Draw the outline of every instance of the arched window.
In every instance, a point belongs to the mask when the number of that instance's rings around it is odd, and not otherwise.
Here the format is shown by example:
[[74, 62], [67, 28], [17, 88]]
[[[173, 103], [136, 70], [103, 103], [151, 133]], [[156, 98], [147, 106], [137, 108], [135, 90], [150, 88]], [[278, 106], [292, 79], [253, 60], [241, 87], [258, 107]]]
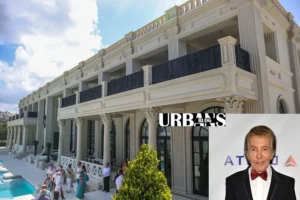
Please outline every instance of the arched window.
[[283, 99], [279, 99], [278, 106], [278, 110], [280, 114], [284, 114], [288, 113], [287, 110], [285, 102]]
[[125, 133], [125, 158], [126, 160], [130, 160], [130, 119], [128, 119], [126, 124]]
[[[162, 127], [158, 125], [156, 135], [157, 133], [157, 151], [158, 159], [160, 160], [159, 167], [158, 167], [165, 175], [167, 179], [168, 184], [171, 188], [171, 136], [171, 132], [169, 127]], [[146, 119], [145, 119], [142, 124], [140, 135], [140, 144], [148, 144], [148, 123]]]
[[144, 144], [148, 144], [148, 123], [146, 119], [145, 119], [142, 124], [140, 135], [140, 145]]
[[[209, 147], [208, 138], [209, 132], [208, 127], [201, 127], [195, 126], [192, 130], [192, 162], [193, 170], [192, 168], [193, 174], [193, 193], [207, 197], [208, 197], [209, 187], [208, 188], [209, 182], [208, 180], [209, 176], [209, 170], [208, 172], [209, 166], [208, 167], [209, 157], [209, 153], [208, 151]], [[211, 107], [201, 112], [204, 113], [223, 113], [224, 111], [222, 107]]]

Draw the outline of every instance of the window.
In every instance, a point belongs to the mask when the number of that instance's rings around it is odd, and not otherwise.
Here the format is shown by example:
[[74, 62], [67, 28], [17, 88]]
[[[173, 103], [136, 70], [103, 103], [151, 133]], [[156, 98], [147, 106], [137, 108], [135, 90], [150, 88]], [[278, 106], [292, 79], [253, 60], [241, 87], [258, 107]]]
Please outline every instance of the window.
[[126, 124], [125, 133], [125, 158], [126, 160], [130, 160], [130, 119], [128, 119]]
[[148, 123], [146, 119], [145, 119], [143, 123], [141, 128], [140, 139], [140, 145], [144, 144], [148, 144]]
[[288, 113], [287, 110], [285, 102], [283, 99], [280, 99], [278, 103], [278, 110], [280, 114], [284, 114]]
[[94, 153], [94, 149], [95, 133], [95, 121], [88, 120], [88, 147], [87, 151], [88, 155], [92, 156]]
[[[193, 127], [192, 132], [192, 164], [193, 170], [192, 168], [193, 174], [193, 192], [196, 194], [202, 195], [203, 196], [208, 197], [209, 187], [209, 180], [208, 182], [209, 174], [209, 168], [208, 164], [209, 160], [209, 151], [208, 153], [209, 145], [208, 137], [209, 135], [209, 131], [208, 127]], [[224, 112], [223, 108], [221, 107], [211, 107], [201, 112], [210, 113], [220, 113]]]

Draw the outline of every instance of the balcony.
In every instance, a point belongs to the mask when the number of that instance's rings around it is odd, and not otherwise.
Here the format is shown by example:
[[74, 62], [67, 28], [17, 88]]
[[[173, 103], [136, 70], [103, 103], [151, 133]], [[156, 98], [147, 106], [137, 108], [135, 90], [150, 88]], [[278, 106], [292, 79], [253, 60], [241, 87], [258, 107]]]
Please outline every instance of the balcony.
[[14, 116], [10, 117], [8, 124], [8, 126], [26, 125], [35, 125], [37, 122], [38, 113], [37, 112], [25, 111], [21, 113]]
[[107, 83], [107, 96], [108, 96], [124, 92], [132, 90], [139, 88], [144, 87], [144, 73], [142, 69], [141, 71], [125, 76], [118, 79], [116, 79], [112, 80]]
[[76, 104], [76, 94], [74, 94], [67, 97], [64, 97], [62, 100], [62, 104], [61, 106], [62, 108], [74, 105]]
[[[74, 115], [79, 116], [98, 115], [102, 113], [121, 112], [155, 106], [160, 106], [204, 100], [209, 100], [232, 95], [240, 95], [252, 100], [257, 100], [256, 81], [256, 76], [251, 72], [249, 58], [250, 56], [248, 52], [236, 46], [236, 40], [230, 36], [218, 40], [219, 44], [203, 50], [187, 55], [178, 58], [159, 65], [154, 66], [148, 65], [143, 67], [143, 70], [108, 82], [104, 81], [101, 84], [102, 88], [101, 95], [99, 90], [97, 95], [91, 92], [90, 97], [82, 100], [84, 93], [86, 97], [89, 91], [96, 91], [95, 87], [80, 93], [80, 103], [77, 99], [77, 103], [70, 107], [59, 109], [59, 119], [73, 118]], [[95, 101], [85, 104], [81, 103], [93, 99]]]
[[80, 103], [81, 103], [93, 100], [100, 98], [101, 98], [102, 93], [102, 89], [101, 85], [98, 85], [98, 86], [88, 89], [84, 91], [80, 92]]
[[37, 118], [38, 116], [37, 112], [27, 112], [27, 117], [30, 118]]
[[214, 69], [222, 66], [221, 61], [221, 54], [220, 45], [216, 45], [207, 49], [196, 52], [167, 62], [160, 65], [154, 66], [152, 69], [152, 84], [155, 84], [170, 80], [202, 72]]

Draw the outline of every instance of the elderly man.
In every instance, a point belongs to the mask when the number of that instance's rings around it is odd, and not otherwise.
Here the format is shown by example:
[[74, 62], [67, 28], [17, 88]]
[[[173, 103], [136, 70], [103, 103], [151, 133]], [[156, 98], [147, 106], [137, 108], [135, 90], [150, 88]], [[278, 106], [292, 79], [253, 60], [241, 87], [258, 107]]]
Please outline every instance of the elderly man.
[[104, 191], [109, 192], [110, 190], [109, 183], [111, 171], [110, 167], [110, 163], [109, 162], [105, 165], [107, 166], [102, 170], [102, 174], [104, 178], [104, 187], [102, 191]]
[[272, 130], [265, 126], [256, 126], [251, 129], [245, 138], [244, 147], [244, 152], [250, 166], [244, 170], [236, 173], [226, 178], [226, 200], [271, 200], [296, 200], [295, 189], [295, 179], [277, 172], [269, 165], [271, 164], [276, 152], [276, 137]]

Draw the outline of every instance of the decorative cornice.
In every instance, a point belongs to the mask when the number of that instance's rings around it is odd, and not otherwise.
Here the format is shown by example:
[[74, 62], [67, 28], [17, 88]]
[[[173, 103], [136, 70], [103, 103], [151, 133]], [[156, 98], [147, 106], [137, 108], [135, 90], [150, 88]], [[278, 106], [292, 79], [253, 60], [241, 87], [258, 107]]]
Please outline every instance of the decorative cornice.
[[231, 96], [225, 97], [217, 98], [217, 101], [223, 102], [224, 109], [225, 113], [237, 113], [241, 114], [243, 110], [243, 105], [245, 100], [247, 100], [248, 99], [242, 96], [238, 96], [234, 95], [235, 96]]

